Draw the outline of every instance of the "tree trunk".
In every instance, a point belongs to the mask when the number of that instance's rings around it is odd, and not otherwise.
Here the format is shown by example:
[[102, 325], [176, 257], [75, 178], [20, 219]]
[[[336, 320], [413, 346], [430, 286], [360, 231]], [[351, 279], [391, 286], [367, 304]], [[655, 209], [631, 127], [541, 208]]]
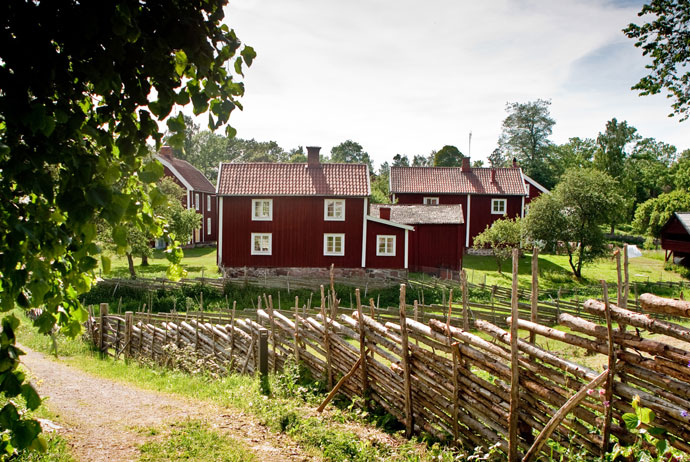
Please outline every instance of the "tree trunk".
[[136, 279], [136, 274], [135, 270], [133, 257], [131, 253], [127, 253], [128, 265], [131, 279]]
[[149, 264], [148, 260], [148, 256], [146, 255], [142, 255], [141, 260], [141, 266], [148, 266]]

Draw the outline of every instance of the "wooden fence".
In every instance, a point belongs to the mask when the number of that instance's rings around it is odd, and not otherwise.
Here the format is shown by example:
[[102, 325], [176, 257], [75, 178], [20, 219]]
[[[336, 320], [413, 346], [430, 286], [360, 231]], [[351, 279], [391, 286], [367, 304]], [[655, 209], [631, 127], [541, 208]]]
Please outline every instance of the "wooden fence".
[[[163, 363], [167, 361], [166, 344], [191, 347], [216, 358], [226, 372], [254, 373], [259, 365], [258, 340], [261, 331], [268, 330], [269, 368], [277, 372], [292, 357], [333, 390], [351, 397], [368, 396], [406, 426], [407, 434], [424, 432], [466, 448], [497, 446], [513, 460], [533, 460], [538, 456], [555, 457], [543, 444], [549, 438], [564, 447], [574, 446], [596, 456], [608, 446], [608, 433], [629, 444], [634, 437], [622, 425], [621, 414], [632, 411], [631, 402], [639, 395], [640, 405], [652, 409], [657, 414], [653, 424], [667, 430], [673, 446], [690, 454], [690, 350], [690, 329], [592, 299], [581, 304], [582, 316], [563, 312], [554, 314], [558, 324], [571, 328], [569, 334], [540, 323], [521, 319], [515, 324], [503, 319], [512, 328], [533, 333], [534, 341], [521, 340], [492, 322], [480, 318], [471, 319], [469, 309], [448, 309], [445, 317], [420, 313], [419, 304], [407, 305], [406, 286], [402, 285], [398, 313], [375, 309], [373, 300], [362, 306], [357, 289], [357, 310], [341, 310], [335, 292], [321, 290], [321, 309], [308, 311], [296, 298], [293, 311], [275, 310], [270, 297], [258, 300], [259, 306], [249, 317], [244, 310], [218, 314], [200, 313], [128, 313], [110, 316], [103, 305], [98, 316], [90, 316], [86, 327], [95, 345], [112, 356], [147, 356]], [[560, 357], [541, 346], [546, 339], [561, 342], [580, 352], [573, 356], [605, 355], [611, 367], [601, 372]], [[690, 318], [690, 307], [673, 310], [663, 303], [643, 307], [646, 311]], [[611, 318], [620, 326], [615, 331], [597, 323]], [[510, 308], [514, 318], [523, 316], [516, 303]], [[501, 310], [495, 316], [504, 318], [507, 313]]]

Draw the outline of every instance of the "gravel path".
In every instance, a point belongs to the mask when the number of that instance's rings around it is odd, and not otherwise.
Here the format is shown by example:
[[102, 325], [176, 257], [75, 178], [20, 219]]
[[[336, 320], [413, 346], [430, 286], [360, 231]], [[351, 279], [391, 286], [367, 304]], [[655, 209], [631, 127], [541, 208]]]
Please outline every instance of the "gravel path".
[[51, 411], [58, 415], [60, 425], [65, 427], [62, 432], [72, 447], [72, 454], [81, 461], [133, 461], [139, 458], [138, 446], [145, 442], [149, 436], [142, 429], [161, 426], [190, 419], [201, 420], [216, 430], [244, 442], [261, 462], [315, 460], [303, 452], [289, 437], [271, 432], [250, 416], [235, 410], [141, 389], [128, 385], [96, 377], [23, 347], [27, 354], [22, 359], [22, 363], [30, 370], [41, 397], [47, 398], [44, 402]]

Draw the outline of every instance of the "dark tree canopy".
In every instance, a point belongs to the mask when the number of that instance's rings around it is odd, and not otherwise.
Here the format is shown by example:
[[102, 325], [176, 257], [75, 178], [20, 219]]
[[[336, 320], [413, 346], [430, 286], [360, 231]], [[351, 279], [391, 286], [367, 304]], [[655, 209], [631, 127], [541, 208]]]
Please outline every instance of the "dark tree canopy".
[[626, 149], [631, 143], [639, 138], [636, 128], [628, 125], [626, 121], [619, 122], [614, 118], [607, 122], [605, 131], [597, 136], [597, 142], [598, 148], [594, 156], [594, 166], [614, 178], [618, 178], [622, 175], [628, 153]]
[[434, 166], [441, 167], [456, 167], [462, 165], [462, 160], [464, 156], [457, 147], [450, 145], [444, 145], [443, 148], [436, 152], [434, 156]]
[[[144, 165], [151, 141], [159, 143], [162, 137], [157, 121], [166, 120], [173, 144], [182, 145], [185, 129], [183, 116], [168, 117], [176, 106], [192, 103], [195, 115], [208, 111], [211, 130], [226, 124], [245, 87], [234, 79], [256, 57], [252, 47], [242, 47], [234, 32], [223, 24], [225, 0], [173, 0], [165, 2], [116, 1], [76, 2], [70, 0], [0, 1], [0, 236], [0, 290], [2, 311], [14, 308], [44, 307], [44, 314], [36, 321], [42, 332], [48, 332], [57, 321], [68, 334], [77, 335], [85, 315], [77, 297], [90, 289], [101, 250], [96, 241], [98, 219], [111, 224], [113, 240], [122, 253], [128, 249], [125, 223], [157, 235], [163, 231], [152, 210], [166, 199], [154, 184], [162, 174], [162, 166], [155, 161]], [[18, 363], [13, 331], [18, 321], [10, 315], [4, 319], [0, 359], [13, 380], [5, 378], [0, 388], [9, 398], [23, 392], [33, 406], [37, 404], [29, 385], [20, 386], [24, 376], [16, 371]], [[38, 423], [0, 419], [0, 431], [13, 428], [12, 439], [0, 441], [0, 452], [38, 444]], [[178, 263], [182, 255], [179, 249], [170, 253], [172, 263]], [[170, 276], [179, 275], [180, 266], [172, 266]], [[110, 262], [103, 258], [103, 268], [107, 271]]]
[[690, 108], [690, 6], [687, 0], [653, 0], [644, 6], [637, 16], [650, 16], [649, 20], [641, 25], [631, 23], [623, 32], [630, 38], [636, 40], [635, 46], [643, 50], [643, 55], [651, 58], [653, 62], [645, 67], [651, 72], [631, 88], [639, 91], [641, 95], [652, 95], [667, 91], [667, 97], [672, 98], [673, 115], [681, 116], [681, 121], [688, 119]]
[[331, 153], [330, 162], [339, 163], [363, 163], [369, 165], [369, 171], [373, 173], [373, 166], [372, 161], [369, 155], [358, 142], [348, 140], [336, 146], [331, 149]]

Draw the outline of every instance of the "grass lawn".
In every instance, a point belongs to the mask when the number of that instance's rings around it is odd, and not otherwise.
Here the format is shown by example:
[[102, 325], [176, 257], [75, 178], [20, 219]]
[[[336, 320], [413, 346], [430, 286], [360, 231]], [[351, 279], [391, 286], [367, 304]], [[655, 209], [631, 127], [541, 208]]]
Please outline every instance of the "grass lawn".
[[[583, 278], [579, 280], [573, 276], [568, 260], [567, 255], [546, 255], [539, 255], [540, 287], [544, 289], [571, 288], [598, 285], [600, 280], [604, 279], [610, 283], [615, 283], [617, 279], [616, 262], [614, 258], [604, 258], [583, 266], [582, 270]], [[643, 251], [643, 257], [629, 259], [629, 276], [631, 282], [678, 281], [682, 279], [679, 274], [664, 270], [664, 260], [663, 251]], [[464, 255], [463, 264], [470, 282], [482, 283], [486, 280], [487, 285], [509, 286], [511, 282], [511, 271], [512, 265], [510, 261], [503, 263], [503, 274], [498, 273], [495, 259], [489, 256]], [[520, 259], [518, 276], [520, 287], [527, 288], [531, 286], [531, 254], [526, 254]]]
[[[216, 247], [200, 247], [198, 248], [183, 249], [184, 255], [182, 265], [188, 273], [185, 277], [190, 278], [202, 277], [202, 273], [204, 278], [216, 278], [220, 276], [216, 261]], [[153, 258], [149, 258], [149, 266], [140, 266], [140, 258], [135, 258], [135, 270], [138, 276], [149, 278], [162, 278], [166, 276], [166, 271], [168, 263], [163, 250], [154, 250]], [[111, 272], [107, 277], [129, 278], [128, 262], [126, 256], [111, 255]]]

